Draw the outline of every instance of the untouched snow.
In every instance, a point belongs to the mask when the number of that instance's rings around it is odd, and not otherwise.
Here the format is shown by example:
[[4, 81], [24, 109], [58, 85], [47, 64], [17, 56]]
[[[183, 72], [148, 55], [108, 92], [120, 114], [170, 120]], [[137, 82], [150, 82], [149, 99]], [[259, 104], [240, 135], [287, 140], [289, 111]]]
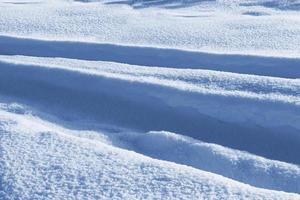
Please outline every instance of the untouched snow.
[[0, 36], [0, 45], [4, 47], [0, 49], [0, 55], [19, 55], [45, 57], [56, 57], [77, 59], [99, 61], [107, 61], [137, 65], [185, 69], [205, 69], [238, 73], [280, 77], [289, 78], [300, 78], [300, 72], [299, 67], [300, 65], [300, 58], [294, 58], [272, 57], [260, 56], [255, 56], [236, 54], [216, 54], [181, 50], [173, 49], [130, 46], [126, 46], [111, 44], [100, 44], [83, 42], [57, 41], [51, 41], [27, 39], [3, 36]]
[[80, 1], [58, 0], [0, 0], [0, 199], [201, 199], [300, 199], [300, 0], [295, 0], [145, 0], [84, 0]]
[[[70, 59], [15, 56], [0, 56], [1, 74], [1, 93], [18, 99], [25, 103], [36, 106], [39, 110], [59, 116], [60, 119], [68, 121], [68, 126], [74, 127], [85, 127], [84, 129], [98, 129], [88, 124], [81, 124], [77, 120], [99, 121], [103, 123], [136, 129], [141, 131], [162, 130], [174, 131], [200, 139], [247, 151], [271, 158], [298, 164], [299, 137], [296, 133], [299, 128], [299, 80], [219, 72], [203, 70], [173, 69], [137, 66], [115, 63], [95, 61], [83, 61]], [[261, 158], [225, 149], [221, 147], [194, 142], [190, 139], [163, 132], [150, 132], [146, 134], [138, 134], [118, 133], [106, 135], [111, 143], [120, 147], [129, 149], [156, 158], [175, 162], [212, 172], [256, 186], [299, 193], [300, 175], [300, 169], [296, 166], [283, 163], [265, 160]], [[174, 122], [176, 115], [188, 120]], [[8, 110], [15, 110], [13, 106], [3, 106]], [[240, 108], [234, 116], [230, 110]], [[284, 126], [285, 135], [278, 135]], [[226, 140], [222, 134], [230, 135]], [[283, 114], [287, 115], [286, 120], [282, 119]], [[185, 102], [184, 110], [180, 105]], [[142, 96], [140, 91], [147, 91]], [[259, 108], [259, 113], [252, 111]], [[278, 149], [279, 144], [285, 148]], [[249, 119], [253, 120], [252, 128]], [[25, 91], [35, 91], [29, 94]], [[235, 129], [241, 130], [236, 134]], [[218, 110], [223, 107], [222, 113]], [[170, 107], [170, 110], [163, 107]]]
[[[174, 48], [211, 52], [282, 56], [299, 58], [300, 50], [300, 21], [298, 12], [293, 10], [281, 10], [276, 8], [284, 8], [284, 2], [289, 2], [282, 0], [279, 5], [276, 0], [237, 1], [233, 0], [225, 1], [196, 1], [194, 7], [190, 7], [189, 3], [195, 1], [183, 1], [178, 5], [164, 5], [165, 9], [157, 8], [161, 5], [132, 7], [130, 1], [115, 1], [89, 3], [62, 1], [27, 1], [15, 4], [14, 1], [2, 1], [0, 5], [0, 35], [7, 35], [21, 37], [31, 37], [52, 40], [72, 40], [105, 43]], [[254, 14], [255, 12], [266, 13], [265, 15]], [[250, 5], [263, 5], [258, 8]], [[298, 1], [293, 1], [296, 7]]]
[[73, 132], [62, 128], [29, 115], [24, 116], [0, 110], [1, 114], [0, 122], [1, 138], [1, 154], [2, 160], [0, 164], [1, 170], [1, 198], [22, 199], [47, 199], [51, 198], [60, 199], [73, 199], [77, 198], [98, 199], [162, 198], [167, 199], [177, 198], [198, 199], [221, 199], [225, 198], [236, 199], [244, 198], [263, 199], [297, 199], [298, 195], [259, 189], [227, 179], [221, 176], [184, 166], [148, 158], [132, 152], [119, 149], [108, 145], [103, 142], [75, 136]]

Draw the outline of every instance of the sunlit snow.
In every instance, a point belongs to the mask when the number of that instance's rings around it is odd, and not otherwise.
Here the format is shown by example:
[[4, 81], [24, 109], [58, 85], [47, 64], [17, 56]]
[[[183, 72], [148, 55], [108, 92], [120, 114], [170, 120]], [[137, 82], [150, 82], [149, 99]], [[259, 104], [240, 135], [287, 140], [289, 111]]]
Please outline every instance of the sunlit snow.
[[127, 0], [79, 1], [65, 0], [0, 0], [0, 199], [153, 199], [300, 199], [300, 0]]

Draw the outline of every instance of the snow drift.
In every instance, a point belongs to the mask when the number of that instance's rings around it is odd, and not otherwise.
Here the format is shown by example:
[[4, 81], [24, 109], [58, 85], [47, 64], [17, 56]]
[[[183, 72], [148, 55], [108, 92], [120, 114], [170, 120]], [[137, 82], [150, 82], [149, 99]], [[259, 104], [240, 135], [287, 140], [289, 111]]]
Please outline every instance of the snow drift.
[[[297, 199], [299, 195], [256, 188], [211, 173], [185, 166], [163, 161], [156, 160], [128, 151], [116, 148], [106, 143], [105, 139], [97, 140], [85, 137], [90, 133], [83, 131], [72, 131], [42, 120], [29, 114], [21, 114], [22, 106], [6, 106], [2, 104], [7, 109], [0, 111], [1, 155], [0, 197], [5, 199], [14, 198], [30, 199], [35, 198], [42, 199], [53, 198], [57, 199], [64, 198], [72, 199], [81, 198], [97, 199], [102, 198], [106, 199], [159, 198], [169, 199], [178, 198], [189, 198], [212, 199], [227, 198], [240, 199], [249, 197], [253, 198], [274, 199]], [[294, 166], [286, 165], [287, 169], [293, 170]], [[102, 134], [98, 132], [98, 137]]]
[[300, 160], [299, 156], [300, 148], [300, 32], [299, 1], [252, 0], [184, 1], [171, 0], [151, 1], [117, 1], [111, 0], [89, 3], [59, 0], [33, 2], [28, 0], [20, 1], [0, 1], [0, 199], [196, 199], [300, 199]]
[[[59, 115], [67, 119], [75, 115], [85, 118], [143, 131], [164, 130], [184, 134], [197, 139], [247, 151], [270, 158], [299, 164], [297, 153], [299, 149], [299, 92], [299, 80], [295, 80], [230, 74], [221, 72], [177, 70], [138, 67], [112, 63], [83, 61], [63, 59], [51, 59], [20, 57], [2, 57], [1, 60], [12, 62], [17, 64], [1, 64], [1, 84], [0, 90], [2, 94], [13, 96], [23, 100], [32, 102], [43, 107], [48, 112], [60, 112], [66, 110], [66, 117], [63, 113]], [[218, 84], [219, 81], [227, 84]]]

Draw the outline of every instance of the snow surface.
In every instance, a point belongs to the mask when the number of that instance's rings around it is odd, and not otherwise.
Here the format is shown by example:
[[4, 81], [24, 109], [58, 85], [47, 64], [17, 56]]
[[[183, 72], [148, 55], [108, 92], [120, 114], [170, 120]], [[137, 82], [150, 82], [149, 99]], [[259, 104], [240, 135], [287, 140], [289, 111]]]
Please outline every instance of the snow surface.
[[54, 0], [50, 1], [42, 0], [0, 0], [0, 199], [300, 199], [300, 0], [162, 0], [156, 1], [130, 0], [80, 1]]
[[[282, 0], [280, 5], [277, 0], [256, 0], [252, 1], [242, 0], [232, 0], [210, 1], [196, 0], [197, 5], [193, 7], [188, 6], [190, 1], [183, 1], [178, 5], [169, 6], [165, 4], [167, 8], [163, 9], [158, 5], [151, 6], [145, 9], [134, 8], [123, 1], [115, 1], [87, 3], [53, 0], [55, 1], [17, 1], [16, 5], [14, 0], [10, 0], [1, 2], [0, 23], [0, 35], [27, 37], [52, 40], [68, 40], [87, 41], [101, 43], [123, 44], [135, 46], [169, 47], [179, 49], [186, 49], [198, 51], [228, 53], [264, 55], [269, 56], [299, 57], [300, 51], [300, 21], [298, 11], [288, 9], [283, 11], [275, 8], [284, 8], [284, 2], [291, 2]], [[254, 11], [266, 13], [260, 16], [251, 15]], [[299, 1], [291, 1], [294, 3], [285, 3], [291, 6], [299, 5]]]
[[[17, 106], [18, 113], [3, 111], [1, 111], [0, 125], [1, 131], [1, 190], [0, 197], [6, 199], [101, 199], [161, 198], [166, 199], [180, 198], [193, 199], [238, 199], [242, 198], [269, 199], [297, 199], [298, 195], [255, 188], [214, 174], [182, 165], [151, 159], [133, 152], [116, 148], [103, 141], [77, 136], [78, 133], [44, 121], [29, 114], [19, 114], [21, 107]], [[85, 131], [81, 131], [80, 135], [85, 135]], [[296, 166], [286, 166], [292, 168]]]

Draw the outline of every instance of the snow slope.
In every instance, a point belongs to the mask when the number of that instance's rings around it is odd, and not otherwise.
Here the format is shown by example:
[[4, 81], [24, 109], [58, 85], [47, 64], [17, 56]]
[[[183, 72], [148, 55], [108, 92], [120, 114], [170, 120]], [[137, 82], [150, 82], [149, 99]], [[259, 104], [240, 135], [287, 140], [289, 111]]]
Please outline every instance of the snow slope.
[[0, 2], [0, 199], [300, 199], [300, 61], [300, 26], [299, 1], [269, 0], [206, 0], [179, 1], [175, 0], [147, 1], [49, 1], [9, 0]]
[[113, 147], [102, 141], [79, 137], [72, 131], [44, 121], [30, 115], [17, 114], [1, 110], [0, 126], [1, 134], [1, 189], [0, 197], [6, 199], [73, 199], [77, 198], [84, 199], [107, 199], [156, 198], [171, 199], [175, 198], [198, 199], [218, 199], [223, 198], [238, 199], [250, 197], [254, 199], [297, 199], [299, 195], [259, 189], [213, 174], [182, 165], [156, 160], [128, 151]]

